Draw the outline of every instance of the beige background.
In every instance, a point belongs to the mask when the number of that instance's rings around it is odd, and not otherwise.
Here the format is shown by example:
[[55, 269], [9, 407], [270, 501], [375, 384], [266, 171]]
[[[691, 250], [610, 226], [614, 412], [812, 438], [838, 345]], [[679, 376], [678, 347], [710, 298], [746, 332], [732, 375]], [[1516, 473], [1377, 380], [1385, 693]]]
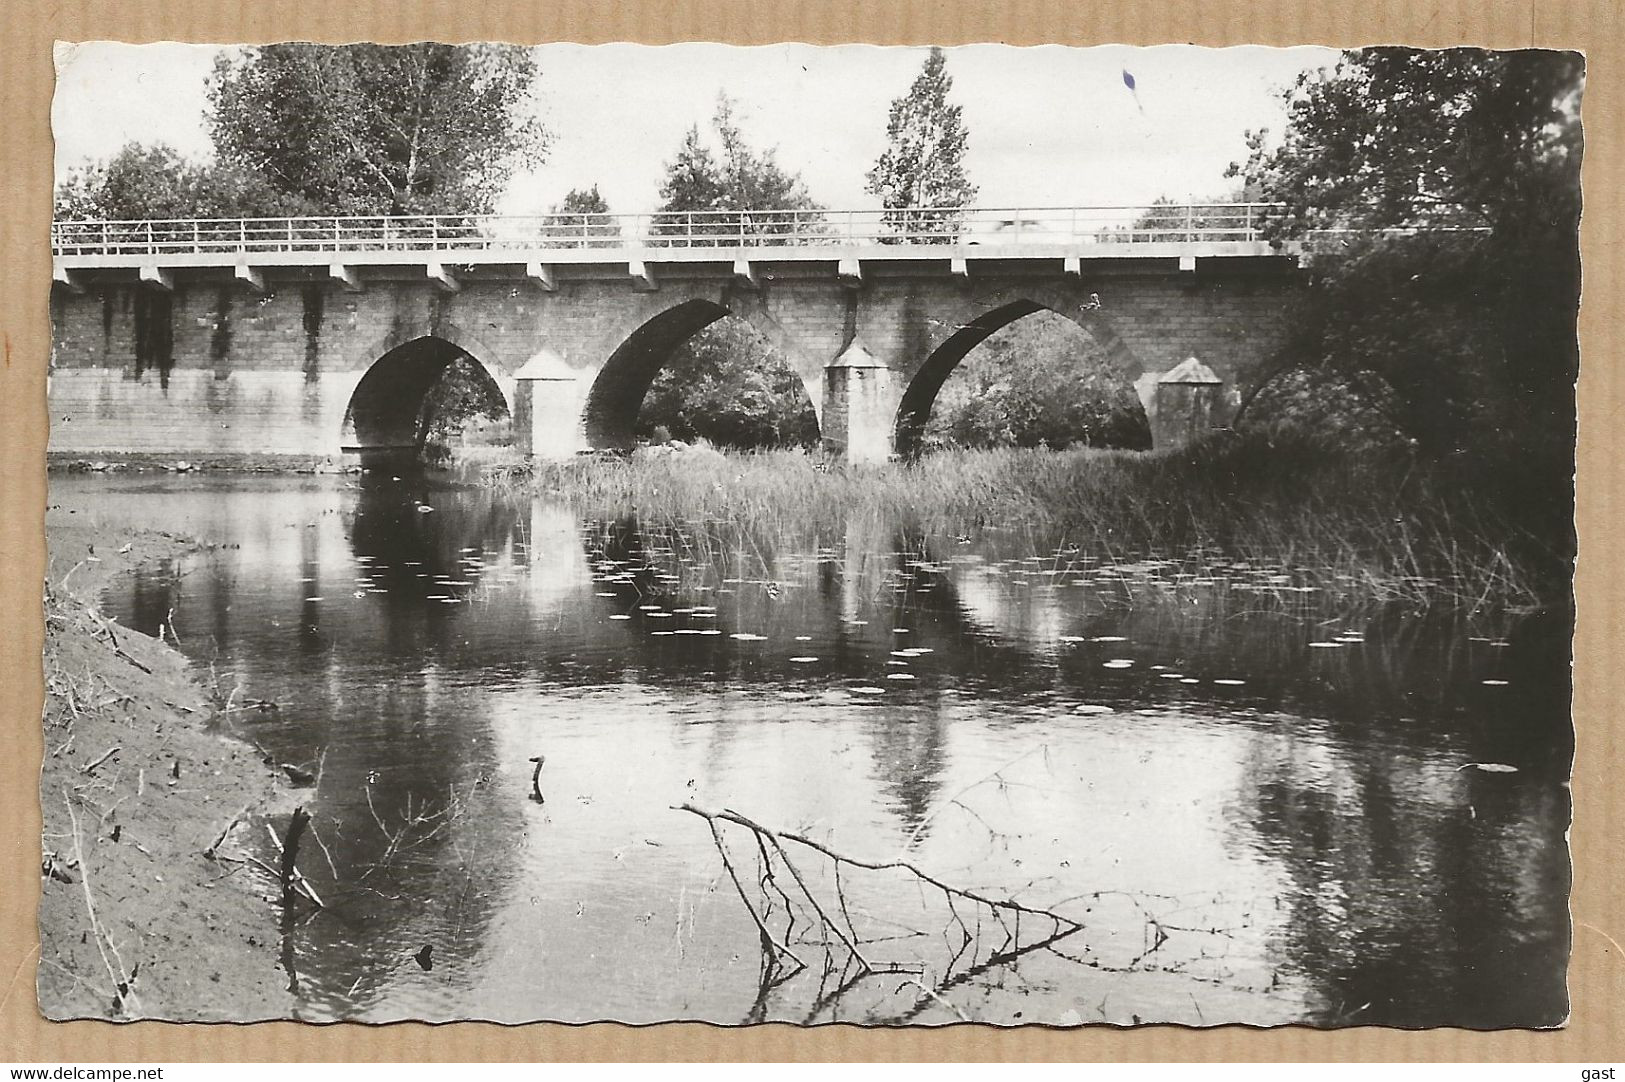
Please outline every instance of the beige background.
[[[1620, 384], [1621, 245], [1622, 0], [1214, 0], [1210, 2], [1084, 3], [1077, 0], [802, 0], [690, 0], [680, 3], [585, 0], [477, 4], [474, 0], [256, 0], [0, 0], [0, 410], [0, 823], [0, 1061], [719, 1059], [1540, 1060], [1607, 1062], [1625, 1059], [1625, 903], [1620, 890], [1625, 811], [1618, 751], [1625, 615], [1625, 575], [1616, 574], [1622, 396]], [[1406, 44], [1581, 48], [1588, 54], [1582, 339], [1576, 724], [1573, 1015], [1567, 1029], [1550, 1033], [1283, 1029], [1002, 1030], [967, 1025], [935, 1030], [800, 1029], [779, 1025], [732, 1031], [694, 1024], [637, 1029], [618, 1026], [208, 1026], [42, 1022], [35, 1008], [41, 617], [49, 266], [51, 42], [96, 39], [255, 42], [286, 40], [730, 41], [735, 42], [1013, 43]]]

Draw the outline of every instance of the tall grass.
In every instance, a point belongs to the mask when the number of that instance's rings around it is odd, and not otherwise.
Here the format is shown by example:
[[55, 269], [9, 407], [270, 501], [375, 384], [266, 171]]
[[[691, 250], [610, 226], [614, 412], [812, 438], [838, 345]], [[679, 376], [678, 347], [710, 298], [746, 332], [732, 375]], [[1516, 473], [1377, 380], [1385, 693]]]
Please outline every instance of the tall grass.
[[1305, 434], [1229, 433], [1180, 451], [1151, 454], [1080, 449], [1053, 451], [1013, 449], [943, 452], [909, 463], [850, 467], [794, 451], [588, 458], [492, 473], [493, 482], [556, 495], [593, 519], [637, 518], [643, 525], [679, 529], [690, 535], [723, 534], [761, 548], [839, 546], [855, 522], [884, 523], [930, 550], [997, 534], [1035, 554], [1072, 546], [1121, 558], [1209, 553], [1324, 575], [1383, 599], [1446, 600], [1479, 608], [1528, 604], [1566, 582], [1562, 539], [1532, 537], [1502, 501], [1447, 482], [1438, 471], [1402, 452], [1354, 454]]

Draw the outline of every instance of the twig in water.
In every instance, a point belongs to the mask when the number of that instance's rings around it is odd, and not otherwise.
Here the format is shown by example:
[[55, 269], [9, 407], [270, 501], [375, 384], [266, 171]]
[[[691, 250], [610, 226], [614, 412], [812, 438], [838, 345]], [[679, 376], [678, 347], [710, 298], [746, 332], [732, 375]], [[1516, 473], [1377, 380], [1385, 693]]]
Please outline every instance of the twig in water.
[[338, 874], [335, 863], [327, 846], [317, 830], [314, 820], [308, 825], [312, 836], [316, 841], [324, 856], [334, 880], [338, 880]]
[[532, 778], [532, 792], [529, 798], [538, 803], [545, 803], [545, 798], [539, 787], [539, 777], [545, 763], [545, 754], [529, 758], [535, 765]]
[[[997, 913], [1001, 911], [1012, 914], [1026, 913], [1053, 921], [1061, 928], [1081, 929], [1081, 923], [1052, 910], [1020, 903], [1011, 899], [991, 897], [978, 891], [951, 886], [906, 860], [898, 859], [871, 861], [839, 853], [822, 843], [797, 833], [779, 830], [776, 837], [791, 841], [821, 853], [833, 861], [872, 871], [903, 870], [938, 890], [982, 904]], [[734, 823], [753, 831], [764, 829], [731, 809], [709, 810], [686, 803], [673, 806], [673, 810], [685, 811], [713, 823], [720, 820]]]
[[[1003, 772], [1025, 759], [1035, 754], [1042, 753], [1047, 759], [1048, 753], [1047, 744], [1042, 744], [1019, 755], [1000, 766], [990, 773], [964, 787], [940, 803], [917, 823], [901, 847], [901, 852], [906, 852], [912, 848], [926, 826], [945, 808], [951, 805], [957, 805], [977, 818], [981, 818], [959, 799], [975, 789], [991, 781], [1001, 780]], [[983, 819], [983, 826], [987, 825]]]
[[283, 886], [283, 904], [285, 909], [289, 907], [296, 887], [301, 887], [308, 898], [320, 908], [326, 908], [325, 904], [296, 866], [297, 851], [301, 837], [310, 820], [310, 815], [302, 805], [295, 808], [291, 816], [285, 841], [278, 838], [272, 826], [267, 822], [266, 829], [281, 856], [281, 867], [277, 874]]
[[[279, 869], [248, 853], [243, 859], [259, 868], [273, 878], [280, 881], [281, 877]], [[301, 875], [295, 883], [295, 889], [301, 893], [311, 902], [319, 908], [325, 908], [318, 897], [314, 896], [307, 881], [306, 882]]]
[[968, 1023], [972, 1021], [961, 1009], [944, 997], [937, 991], [918, 980], [911, 979], [903, 982], [896, 988], [899, 992], [906, 987], [915, 987], [927, 998], [952, 1011], [960, 1021]]

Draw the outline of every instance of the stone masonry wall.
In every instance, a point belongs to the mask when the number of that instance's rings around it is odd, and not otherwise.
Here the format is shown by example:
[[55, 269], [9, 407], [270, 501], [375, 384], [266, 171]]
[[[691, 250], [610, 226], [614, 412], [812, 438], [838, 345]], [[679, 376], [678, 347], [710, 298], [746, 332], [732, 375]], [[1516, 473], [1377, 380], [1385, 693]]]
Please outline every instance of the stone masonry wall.
[[578, 413], [608, 358], [640, 325], [678, 304], [700, 298], [748, 320], [780, 348], [811, 391], [820, 388], [825, 366], [856, 339], [892, 372], [887, 393], [896, 400], [933, 351], [973, 319], [1042, 305], [1075, 319], [1133, 372], [1163, 372], [1194, 354], [1231, 384], [1278, 343], [1290, 281], [1282, 277], [1183, 275], [994, 278], [900, 277], [876, 272], [852, 289], [829, 276], [764, 280], [760, 289], [744, 288], [727, 279], [660, 279], [655, 291], [639, 292], [626, 280], [562, 281], [552, 294], [520, 280], [468, 280], [457, 293], [443, 293], [424, 280], [376, 281], [353, 293], [330, 281], [278, 282], [263, 296], [229, 281], [178, 280], [172, 293], [129, 284], [93, 285], [83, 294], [53, 291], [54, 345], [50, 383], [51, 451], [61, 454], [105, 452], [337, 455], [345, 443], [344, 419], [356, 382], [389, 349], [426, 334], [439, 336], [485, 364], [514, 405], [514, 373], [545, 346], [579, 374], [576, 387], [558, 388], [551, 398]]

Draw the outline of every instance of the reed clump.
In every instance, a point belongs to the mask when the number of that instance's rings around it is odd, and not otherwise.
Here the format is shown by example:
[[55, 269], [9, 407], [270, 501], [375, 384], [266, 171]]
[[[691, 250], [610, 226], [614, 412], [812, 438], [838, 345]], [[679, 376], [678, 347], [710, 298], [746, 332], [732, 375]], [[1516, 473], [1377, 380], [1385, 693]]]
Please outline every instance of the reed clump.
[[1233, 559], [1258, 560], [1358, 585], [1374, 597], [1453, 602], [1477, 608], [1528, 605], [1567, 587], [1573, 538], [1519, 513], [1518, 492], [1485, 480], [1503, 474], [1489, 465], [1471, 471], [1421, 460], [1405, 449], [1348, 451], [1310, 433], [1252, 431], [1223, 434], [1175, 452], [1147, 453], [1088, 449], [947, 450], [907, 462], [852, 466], [800, 451], [649, 453], [530, 464], [489, 474], [492, 483], [552, 495], [595, 519], [634, 518], [646, 527], [747, 537], [758, 547], [813, 549], [840, 545], [853, 522], [884, 522], [928, 551], [1001, 534], [1037, 553], [1075, 547], [1123, 558], [1209, 552]]

